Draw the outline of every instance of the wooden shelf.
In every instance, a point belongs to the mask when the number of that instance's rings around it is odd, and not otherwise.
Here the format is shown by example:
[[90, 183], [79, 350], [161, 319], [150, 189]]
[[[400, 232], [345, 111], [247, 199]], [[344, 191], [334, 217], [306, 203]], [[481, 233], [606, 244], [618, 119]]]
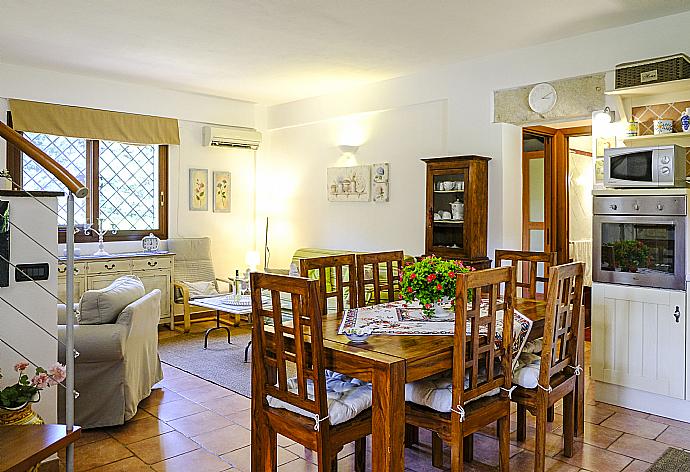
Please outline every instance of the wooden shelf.
[[464, 220], [434, 220], [434, 224], [452, 224], [456, 225], [463, 224], [464, 222]]
[[674, 144], [685, 147], [690, 146], [690, 133], [678, 132], [680, 133], [672, 133], [657, 135], [644, 135], [625, 138], [623, 140], [626, 146], [662, 145], [667, 144]]
[[690, 92], [690, 79], [682, 79], [673, 81], [651, 84], [637, 86], [618, 89], [604, 92], [606, 95], [619, 96], [625, 97], [654, 95], [679, 92]]

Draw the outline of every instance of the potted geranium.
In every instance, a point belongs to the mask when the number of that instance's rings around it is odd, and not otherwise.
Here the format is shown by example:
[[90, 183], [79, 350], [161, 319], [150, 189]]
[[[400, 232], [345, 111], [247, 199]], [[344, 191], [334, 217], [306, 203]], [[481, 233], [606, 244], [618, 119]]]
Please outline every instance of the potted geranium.
[[[42, 420], [31, 408], [31, 404], [40, 401], [40, 391], [62, 382], [66, 376], [65, 366], [56, 362], [47, 370], [41, 367], [36, 367], [34, 375], [30, 378], [26, 372], [30, 362], [22, 361], [15, 364], [14, 369], [18, 376], [17, 382], [0, 390], [0, 424], [41, 424]], [[2, 372], [0, 372], [0, 380], [2, 377]]]
[[641, 241], [635, 240], [619, 240], [612, 244], [614, 255], [615, 265], [622, 270], [620, 271], [636, 273], [639, 267], [647, 267], [649, 264], [650, 248]]
[[417, 262], [404, 266], [400, 278], [401, 298], [409, 302], [418, 301], [426, 315], [430, 316], [440, 310], [440, 304], [445, 301], [455, 302], [457, 275], [473, 271], [474, 268], [465, 266], [459, 260], [445, 260], [435, 256], [424, 257]]

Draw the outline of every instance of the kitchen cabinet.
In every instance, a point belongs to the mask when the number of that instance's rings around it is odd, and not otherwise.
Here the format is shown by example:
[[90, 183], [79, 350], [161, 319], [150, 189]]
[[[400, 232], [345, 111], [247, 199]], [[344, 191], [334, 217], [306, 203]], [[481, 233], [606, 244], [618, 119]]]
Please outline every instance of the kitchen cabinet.
[[[75, 274], [74, 301], [78, 302], [85, 290], [97, 290], [108, 286], [116, 279], [123, 275], [135, 275], [141, 279], [147, 293], [158, 288], [161, 292], [161, 315], [160, 322], [169, 322], [172, 311], [172, 286], [174, 266], [174, 255], [170, 253], [134, 253], [132, 254], [115, 254], [104, 257], [85, 256], [76, 258], [75, 263]], [[64, 302], [66, 290], [65, 263], [62, 259], [58, 266], [58, 297]]]
[[597, 381], [678, 399], [685, 399], [686, 375], [686, 291], [658, 289], [610, 284], [593, 283], [592, 292], [592, 309], [591, 378]]
[[425, 254], [438, 256], [451, 259], [459, 259], [478, 268], [488, 268], [491, 262], [487, 257], [488, 168], [489, 157], [466, 155], [421, 159], [427, 164], [426, 175]]

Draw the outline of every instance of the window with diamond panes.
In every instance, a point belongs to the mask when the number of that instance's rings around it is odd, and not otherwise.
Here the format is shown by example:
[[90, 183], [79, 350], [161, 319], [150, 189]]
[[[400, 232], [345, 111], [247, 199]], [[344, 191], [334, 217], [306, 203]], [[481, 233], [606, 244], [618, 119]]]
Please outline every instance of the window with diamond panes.
[[110, 141], [99, 141], [99, 215], [119, 230], [129, 231], [157, 229], [159, 224], [158, 219], [159, 170], [158, 145], [134, 145]]
[[[87, 154], [87, 139], [74, 138], [27, 132], [23, 135], [64, 167], [78, 179], [82, 182], [86, 182]], [[28, 191], [57, 191], [64, 192], [65, 196], [58, 198], [58, 225], [66, 225], [66, 218], [67, 190], [57, 179], [29, 157], [22, 155], [22, 188]], [[75, 199], [75, 224], [79, 225], [87, 223], [86, 206], [86, 199]]]

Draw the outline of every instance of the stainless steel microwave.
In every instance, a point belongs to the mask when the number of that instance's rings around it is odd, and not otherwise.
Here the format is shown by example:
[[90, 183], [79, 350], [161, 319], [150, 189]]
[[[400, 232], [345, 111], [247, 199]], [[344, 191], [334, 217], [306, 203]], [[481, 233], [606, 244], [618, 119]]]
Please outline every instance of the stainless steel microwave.
[[661, 146], [622, 148], [609, 148], [604, 150], [604, 186], [610, 188], [676, 187], [685, 187], [687, 175], [686, 164], [686, 149], [676, 145], [663, 145]]

